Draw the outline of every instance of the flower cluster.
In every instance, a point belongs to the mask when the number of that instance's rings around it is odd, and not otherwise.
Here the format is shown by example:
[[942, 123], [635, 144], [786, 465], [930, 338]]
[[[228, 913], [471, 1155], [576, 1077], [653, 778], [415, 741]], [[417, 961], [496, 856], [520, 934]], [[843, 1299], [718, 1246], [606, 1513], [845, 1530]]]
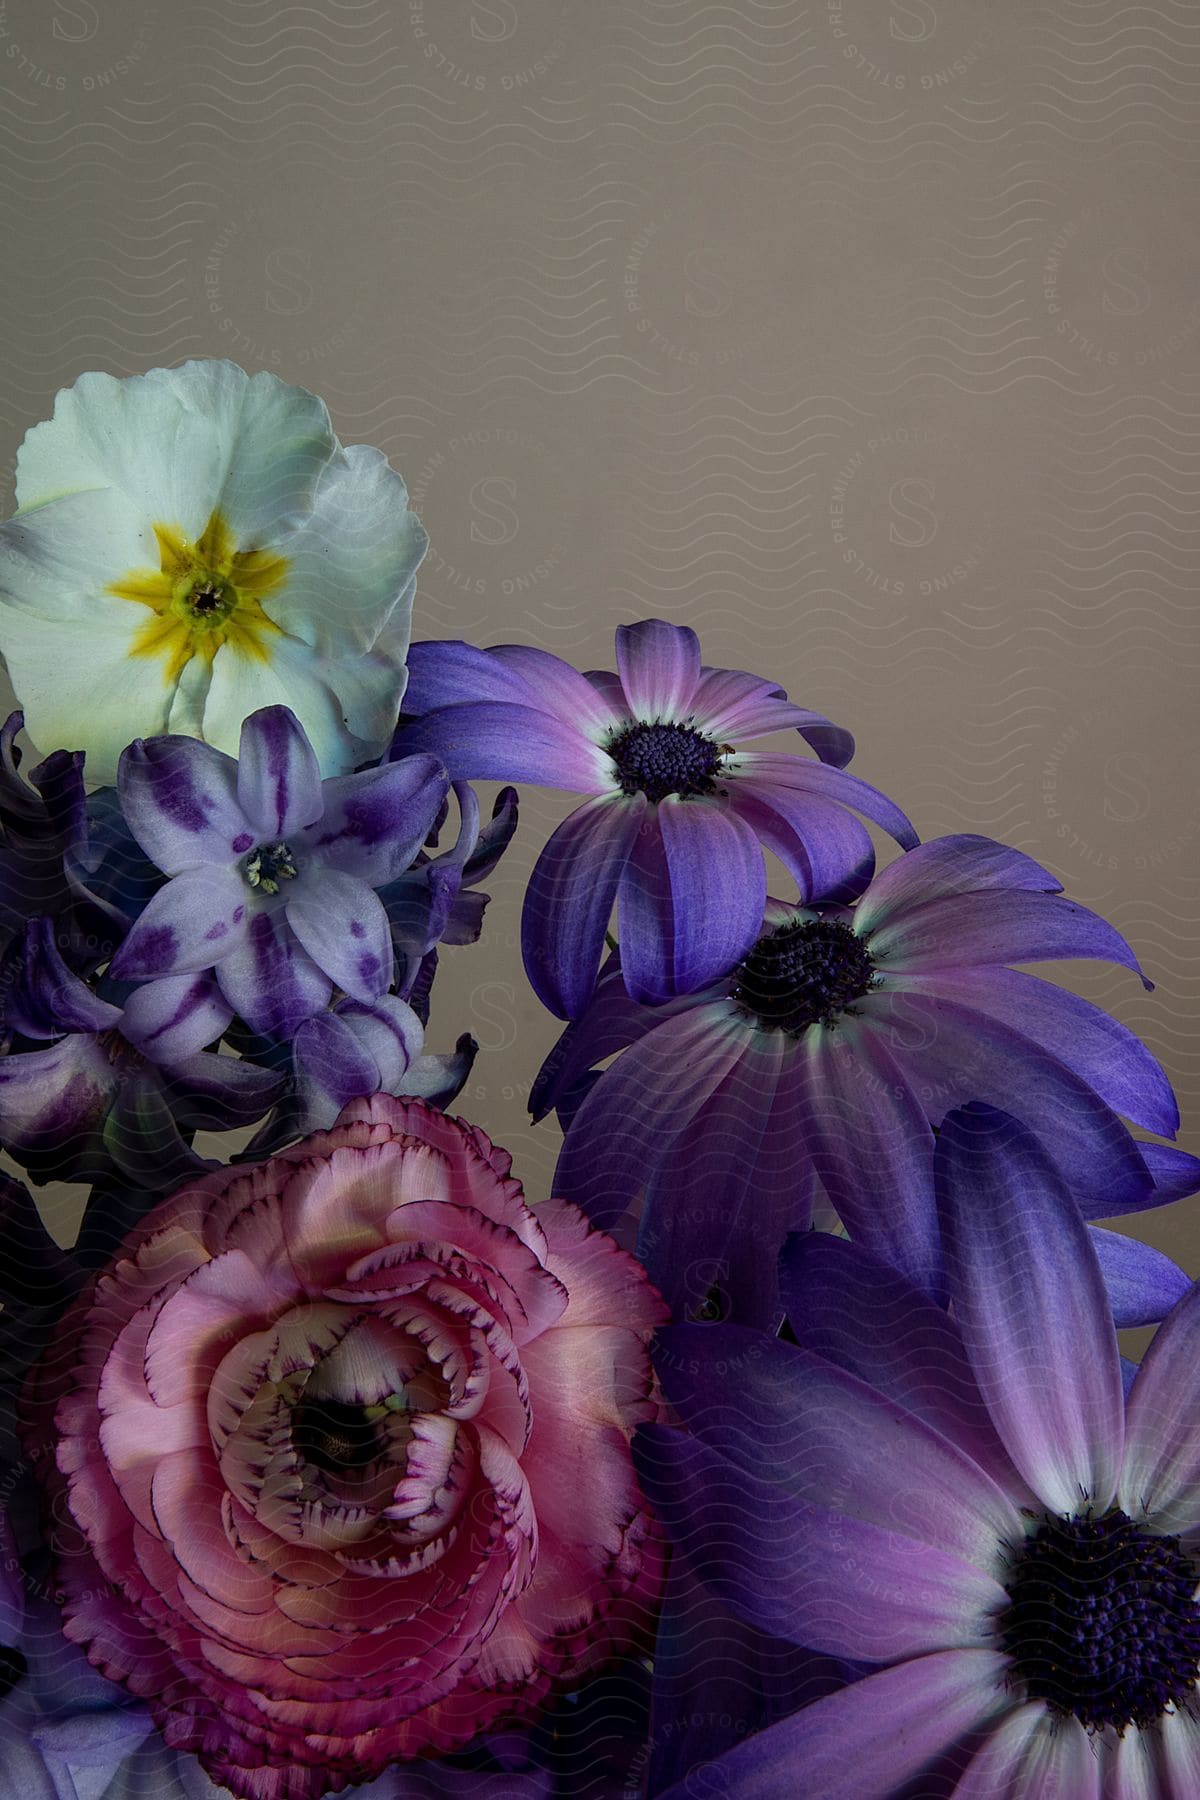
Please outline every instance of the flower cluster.
[[[317, 1800], [352, 1787], [375, 1800], [992, 1800], [1190, 1800], [1200, 1789], [1200, 1289], [1168, 1256], [1111, 1222], [1200, 1191], [1167, 1072], [1126, 1026], [1035, 966], [1096, 959], [1149, 988], [1133, 946], [1026, 853], [970, 832], [929, 836], [857, 773], [851, 734], [757, 674], [707, 665], [691, 629], [653, 618], [618, 628], [613, 669], [582, 671], [532, 646], [408, 641], [423, 531], [380, 452], [341, 446], [315, 396], [220, 362], [80, 379], [21, 448], [16, 517], [0, 527], [0, 646], [19, 704], [0, 733], [0, 1145], [34, 1180], [89, 1183], [74, 1243], [58, 1245], [24, 1186], [0, 1173], [0, 1768], [13, 1792], [94, 1800]], [[449, 1115], [478, 1049], [425, 1050], [440, 958], [483, 937], [488, 879], [517, 829], [517, 782], [565, 790], [581, 801], [538, 851], [522, 902], [521, 951], [530, 988], [564, 1028], [531, 1087], [531, 1111], [562, 1129], [552, 1197], [532, 1202], [485, 1130]], [[1140, 1368], [1117, 1348], [1127, 1326], [1158, 1327]], [[485, 824], [473, 781], [502, 782]], [[23, 727], [42, 755], [23, 773]]]

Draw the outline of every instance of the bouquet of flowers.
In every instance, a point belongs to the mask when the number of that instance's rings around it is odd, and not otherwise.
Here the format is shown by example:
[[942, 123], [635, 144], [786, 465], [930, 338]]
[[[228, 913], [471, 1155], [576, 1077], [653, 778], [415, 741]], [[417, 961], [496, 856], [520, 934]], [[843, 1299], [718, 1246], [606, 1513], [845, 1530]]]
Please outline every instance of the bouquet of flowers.
[[[60, 1248], [23, 1180], [0, 1174], [3, 1564], [0, 1586], [0, 1791], [37, 1800], [314, 1800], [349, 1789], [384, 1800], [994, 1800], [1192, 1800], [1200, 1791], [1200, 1291], [1166, 1255], [1097, 1223], [1200, 1190], [1200, 1162], [1172, 1147], [1179, 1112], [1157, 1060], [1107, 1013], [1024, 965], [1096, 957], [1143, 977], [1133, 947], [1026, 854], [976, 834], [920, 841], [897, 803], [849, 769], [854, 738], [761, 675], [706, 665], [692, 630], [653, 618], [618, 629], [613, 669], [584, 671], [534, 646], [409, 641], [423, 530], [382, 453], [340, 444], [319, 398], [225, 362], [195, 362], [130, 378], [83, 375], [21, 447], [15, 516], [0, 528], [0, 647], [19, 705], [0, 732], [0, 1147], [30, 1181], [87, 1184], [77, 1238]], [[563, 1134], [551, 1198], [529, 1197], [483, 1121], [452, 1115], [478, 1046], [424, 1043], [440, 947], [485, 941], [486, 881], [518, 826], [512, 783], [567, 791], [579, 802], [540, 850], [523, 901], [521, 952], [529, 984], [564, 1029], [531, 1086], [531, 1111]], [[1119, 1328], [1159, 1326], [1139, 1367], [1118, 1354]], [[485, 822], [472, 781], [504, 783]]]

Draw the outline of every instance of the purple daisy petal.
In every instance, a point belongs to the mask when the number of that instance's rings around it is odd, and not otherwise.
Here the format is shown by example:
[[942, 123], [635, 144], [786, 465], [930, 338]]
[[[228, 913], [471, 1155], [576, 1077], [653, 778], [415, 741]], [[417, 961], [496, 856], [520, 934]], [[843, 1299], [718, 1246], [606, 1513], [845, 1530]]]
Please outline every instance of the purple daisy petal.
[[807, 1232], [790, 1237], [780, 1260], [781, 1290], [791, 1330], [798, 1345], [866, 1381], [949, 1440], [962, 1446], [996, 1483], [1011, 1491], [1019, 1478], [993, 1426], [974, 1379], [957, 1327], [947, 1314], [896, 1270], [867, 1253], [861, 1246], [823, 1232]]
[[1150, 1245], [1121, 1233], [1091, 1225], [1089, 1231], [1108, 1297], [1115, 1326], [1120, 1330], [1159, 1323], [1190, 1290], [1191, 1280], [1178, 1265], [1162, 1252]]
[[183, 870], [153, 896], [111, 961], [111, 974], [119, 980], [144, 980], [205, 970], [213, 967], [244, 946], [248, 929], [247, 888], [234, 868], [207, 865]]
[[1042, 892], [1060, 892], [1062, 884], [1049, 872], [1023, 853], [980, 835], [956, 834], [922, 843], [888, 865], [876, 878], [858, 910], [858, 929], [862, 934], [879, 930], [897, 914], [925, 901], [993, 889], [1021, 889]]
[[774, 1101], [788, 1044], [781, 1033], [751, 1037], [737, 1062], [688, 1127], [685, 1147], [662, 1157], [649, 1179], [636, 1253], [677, 1318], [703, 1316], [715, 1289], [720, 1316], [774, 1330], [779, 1323], [780, 1307], [772, 1273], [776, 1252], [788, 1231], [803, 1228], [812, 1212], [812, 1177], [798, 1119]]
[[845, 807], [809, 794], [801, 794], [742, 776], [729, 789], [729, 806], [750, 825], [758, 840], [777, 857], [796, 882], [801, 898], [809, 902], [854, 899], [861, 893], [871, 879], [875, 864], [875, 851], [867, 829]]
[[644, 795], [596, 797], [576, 810], [554, 832], [541, 853], [529, 879], [522, 916], [522, 950], [525, 969], [536, 994], [551, 1012], [566, 1019], [579, 1016], [592, 994], [619, 880], [648, 809]]
[[1046, 1052], [1064, 1061], [1114, 1110], [1148, 1130], [1173, 1137], [1179, 1125], [1179, 1110], [1172, 1088], [1160, 1064], [1138, 1038], [1099, 1007], [1036, 976], [996, 966], [912, 975], [887, 973], [887, 985], [898, 991], [933, 994], [997, 1021], [1026, 1036]]
[[1171, 1533], [1194, 1530], [1200, 1523], [1200, 1422], [1195, 1403], [1196, 1370], [1200, 1363], [1200, 1286], [1197, 1282], [1181, 1300], [1155, 1334], [1135, 1380], [1127, 1411], [1124, 1467], [1120, 1478], [1119, 1502], [1133, 1517], [1152, 1516], [1156, 1528]]
[[842, 1511], [796, 1501], [769, 1474], [756, 1476], [735, 1467], [702, 1441], [661, 1424], [640, 1427], [634, 1447], [639, 1481], [667, 1535], [720, 1600], [757, 1628], [800, 1645], [840, 1656], [881, 1663], [955, 1647], [979, 1647], [987, 1640], [989, 1615], [1003, 1609], [1007, 1596], [997, 1580], [983, 1570], [883, 1527], [856, 1520], [850, 1528]]
[[453, 779], [487, 779], [521, 782], [591, 795], [617, 789], [612, 758], [582, 732], [578, 723], [529, 705], [485, 700], [449, 706], [424, 715], [400, 733], [392, 749], [393, 759], [424, 752], [439, 758]]
[[954, 1800], [1057, 1800], [1081, 1800], [1098, 1795], [1098, 1772], [1100, 1765], [1086, 1733], [1074, 1718], [1053, 1715], [1042, 1700], [1018, 1706], [995, 1725], [954, 1790]]
[[897, 1063], [920, 1092], [928, 1119], [936, 1125], [949, 1110], [979, 1098], [1021, 1119], [1043, 1139], [1088, 1217], [1111, 1216], [1138, 1209], [1152, 1190], [1152, 1178], [1134, 1140], [1115, 1113], [1067, 1063], [1025, 1035], [979, 1013], [929, 993], [912, 993], [884, 987], [857, 1003], [863, 1019], [876, 1032], [886, 1032]]
[[660, 1329], [653, 1358], [665, 1396], [688, 1430], [737, 1468], [758, 1479], [767, 1468], [776, 1487], [796, 1500], [843, 1512], [852, 1542], [852, 1521], [861, 1520], [935, 1548], [995, 1576], [1003, 1569], [1003, 1545], [1024, 1535], [1016, 1500], [995, 1483], [964, 1451], [868, 1383], [806, 1351], [745, 1327], [683, 1324]]
[[[740, 1800], [797, 1800], [797, 1772], [803, 1771], [803, 1791], [809, 1800], [887, 1800], [943, 1753], [1012, 1705], [1004, 1689], [1007, 1658], [989, 1649], [945, 1650], [903, 1662], [844, 1688], [742, 1742], [710, 1768], [711, 1779], [723, 1782], [721, 1791]], [[659, 1800], [694, 1800], [696, 1788], [691, 1775]]]
[[1189, 1712], [1181, 1710], [1164, 1714], [1159, 1727], [1162, 1752], [1163, 1772], [1167, 1775], [1169, 1784], [1166, 1796], [1161, 1796], [1159, 1800], [1188, 1800], [1200, 1790], [1200, 1722]]
[[259, 838], [280, 838], [301, 830], [322, 816], [322, 783], [317, 757], [300, 723], [289, 709], [280, 705], [263, 708], [245, 719], [241, 729], [237, 770], [237, 793], [239, 806]]
[[532, 647], [509, 645], [483, 650], [459, 640], [415, 642], [407, 652], [408, 682], [403, 701], [405, 719], [472, 702], [493, 701], [560, 713], [567, 721], [612, 722], [611, 708], [603, 702], [598, 703], [595, 689], [589, 679], [552, 654]]
[[724, 775], [731, 785], [745, 778], [754, 782], [760, 798], [766, 798], [766, 789], [779, 789], [783, 792], [771, 802], [778, 810], [785, 805], [795, 806], [802, 795], [813, 794], [851, 808], [877, 823], [905, 848], [915, 847], [918, 841], [915, 830], [905, 814], [879, 790], [845, 770], [801, 756], [748, 751], [739, 753], [728, 764]]
[[852, 758], [855, 746], [853, 735], [819, 714], [789, 703], [782, 688], [747, 672], [705, 667], [692, 699], [691, 711], [698, 729], [721, 741], [757, 737], [795, 728], [826, 763], [843, 768]]
[[121, 1021], [122, 1034], [147, 1057], [158, 1063], [173, 1063], [193, 1055], [220, 1038], [234, 1015], [210, 972], [172, 976], [143, 984], [128, 997]]
[[616, 628], [616, 659], [621, 681], [633, 718], [647, 722], [683, 720], [691, 711], [693, 698], [701, 674], [700, 644], [694, 630], [654, 619]]
[[387, 992], [393, 976], [393, 948], [386, 910], [372, 887], [355, 876], [327, 866], [288, 894], [285, 911], [288, 926], [315, 964], [354, 1000], [370, 1001]]
[[411, 755], [381, 766], [324, 782], [322, 792], [324, 812], [296, 844], [298, 858], [303, 848], [326, 864], [377, 888], [397, 879], [408, 869], [426, 839], [446, 796], [449, 782], [443, 767], [432, 755]]
[[[551, 1191], [578, 1204], [601, 1230], [611, 1227], [634, 1200], [662, 1158], [669, 1156], [745, 1051], [748, 1034], [729, 1018], [725, 1003], [715, 1003], [669, 1019], [623, 1055], [596, 1082], [576, 1114], [558, 1160]], [[654, 1099], [665, 1091], [673, 1097], [666, 1123]]]
[[596, 737], [624, 723], [628, 716], [628, 707], [623, 703], [615, 710], [592, 682], [570, 664], [542, 649], [521, 645], [501, 645], [488, 652], [524, 682], [530, 704], [555, 713]]
[[644, 1007], [631, 999], [621, 976], [619, 963], [614, 953], [605, 961], [588, 1008], [573, 1022], [567, 1025], [539, 1070], [529, 1095], [529, 1108], [535, 1123], [559, 1105], [564, 1095], [596, 1065], [634, 1043], [668, 1017], [692, 1007], [691, 996], [679, 996], [657, 1008]]
[[883, 1261], [903, 1271], [921, 1290], [938, 1296], [942, 1286], [941, 1257], [933, 1199], [931, 1126], [902, 1069], [878, 1036], [860, 1028], [860, 1021], [847, 1017], [836, 1031], [810, 1030], [801, 1041], [793, 1069], [790, 1103], [803, 1115], [811, 1155], [818, 1177], [852, 1237]]
[[633, 843], [616, 891], [622, 974], [631, 997], [650, 1005], [705, 986], [730, 971], [758, 937], [766, 898], [766, 879], [762, 853], [754, 834], [735, 816], [692, 801], [668, 798], [647, 815]]
[[207, 863], [227, 864], [253, 847], [256, 836], [238, 802], [238, 767], [235, 759], [191, 737], [163, 736], [135, 742], [121, 754], [117, 785], [122, 810], [132, 833], [151, 860], [169, 875]]
[[1019, 1122], [992, 1107], [973, 1104], [951, 1114], [943, 1123], [935, 1154], [935, 1180], [955, 1315], [979, 1388], [999, 1434], [1018, 1469], [1050, 1510], [1075, 1514], [1085, 1502], [1102, 1512], [1111, 1503], [1121, 1466], [1124, 1412], [1116, 1339], [1106, 1292], [1089, 1230], [1059, 1172], [1036, 1137]]
[[[870, 951], [896, 971], [927, 970], [977, 964], [1000, 964], [1092, 957], [1121, 964], [1137, 973], [1147, 989], [1151, 988], [1125, 938], [1099, 916], [1075, 902], [1050, 893], [996, 891], [983, 896], [971, 892], [924, 902], [869, 933]], [[855, 926], [860, 936], [865, 936], [860, 919]]]
[[290, 1037], [300, 1023], [326, 1007], [332, 991], [331, 979], [316, 964], [288, 929], [282, 916], [263, 911], [252, 916], [245, 939], [217, 966], [217, 977], [222, 993], [251, 1030], [266, 1036]]

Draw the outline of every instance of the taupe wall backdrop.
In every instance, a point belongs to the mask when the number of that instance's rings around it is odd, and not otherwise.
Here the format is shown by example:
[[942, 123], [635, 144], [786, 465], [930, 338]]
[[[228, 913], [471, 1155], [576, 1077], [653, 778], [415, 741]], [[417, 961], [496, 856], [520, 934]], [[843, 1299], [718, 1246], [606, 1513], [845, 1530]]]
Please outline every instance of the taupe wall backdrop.
[[[1082, 972], [1082, 988], [1149, 1041], [1179, 1090], [1186, 1145], [1200, 1150], [1200, 738], [1197, 723], [1200, 544], [1200, 4], [1188, 0], [308, 0], [0, 0], [0, 217], [5, 255], [0, 461], [9, 481], [19, 439], [83, 368], [126, 372], [222, 354], [321, 392], [344, 440], [380, 444], [405, 475], [433, 541], [416, 600], [415, 635], [536, 643], [587, 666], [610, 666], [614, 625], [650, 614], [695, 626], [709, 661], [760, 670], [858, 734], [857, 772], [891, 791], [926, 835], [983, 830], [1033, 853], [1130, 936], [1158, 987], [1147, 996], [1127, 971]], [[446, 953], [429, 1038], [439, 1049], [470, 1028], [483, 1048], [460, 1109], [512, 1149], [532, 1197], [545, 1193], [557, 1148], [553, 1126], [530, 1127], [522, 1099], [553, 1032], [520, 972], [517, 915], [527, 869], [563, 805], [529, 791], [518, 841], [495, 880], [484, 945]], [[1200, 1274], [1200, 1210], [1191, 1203], [1141, 1220], [1142, 1232]]]

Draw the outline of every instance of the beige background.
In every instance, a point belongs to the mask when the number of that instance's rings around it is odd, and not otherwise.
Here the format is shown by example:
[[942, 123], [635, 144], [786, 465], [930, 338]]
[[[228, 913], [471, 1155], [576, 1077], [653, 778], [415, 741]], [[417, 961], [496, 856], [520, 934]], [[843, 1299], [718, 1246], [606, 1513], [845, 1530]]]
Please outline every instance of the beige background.
[[[486, 0], [0, 0], [0, 221], [5, 249], [0, 460], [7, 482], [21, 436], [83, 368], [129, 373], [199, 355], [227, 355], [320, 391], [344, 440], [379, 443], [405, 475], [434, 542], [417, 596], [416, 635], [535, 642], [586, 666], [610, 666], [614, 625], [653, 613], [697, 627], [709, 661], [763, 671], [858, 734], [856, 771], [888, 788], [926, 835], [978, 829], [1030, 851], [1130, 936], [1158, 988], [1147, 996], [1127, 971], [1084, 971], [1081, 987], [1148, 1040], [1177, 1084], [1189, 1147], [1199, 1150], [1200, 757], [1194, 692], [1200, 660], [1200, 250], [1195, 225], [1200, 139], [1200, 6], [1184, 0]], [[496, 877], [484, 946], [448, 952], [435, 996], [431, 1048], [472, 1029], [483, 1050], [460, 1109], [511, 1148], [532, 1196], [545, 1192], [557, 1149], [554, 1126], [529, 1127], [522, 1098], [553, 1032], [520, 972], [516, 921], [526, 872], [563, 804], [530, 791], [517, 844]], [[1200, 1274], [1200, 1202], [1144, 1217], [1143, 1231]]]

